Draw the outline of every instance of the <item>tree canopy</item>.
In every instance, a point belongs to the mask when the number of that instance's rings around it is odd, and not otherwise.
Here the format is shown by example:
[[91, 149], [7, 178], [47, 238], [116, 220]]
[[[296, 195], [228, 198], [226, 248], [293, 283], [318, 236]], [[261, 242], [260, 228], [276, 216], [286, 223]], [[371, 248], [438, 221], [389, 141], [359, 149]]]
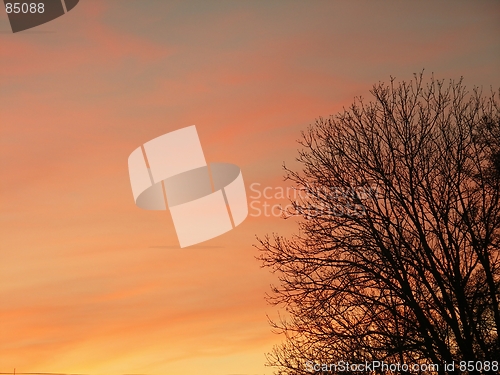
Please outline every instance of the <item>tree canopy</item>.
[[[485, 95], [476, 88], [469, 93], [461, 81], [448, 83], [432, 78], [425, 82], [422, 73], [409, 82], [378, 83], [370, 90], [371, 100], [356, 99], [350, 107], [328, 119], [320, 118], [303, 133], [298, 159], [302, 170], [296, 171], [285, 168], [286, 178], [305, 194], [292, 202], [293, 210], [286, 214], [300, 216], [298, 234], [287, 238], [276, 234], [259, 239], [260, 258], [263, 265], [279, 276], [279, 284], [272, 287], [269, 301], [286, 309], [282, 319], [272, 322], [273, 328], [285, 338], [268, 356], [269, 364], [277, 367], [278, 374], [310, 374], [306, 364], [309, 360], [318, 363], [381, 361], [392, 363], [441, 363], [437, 373], [448, 373], [441, 364], [462, 361], [498, 361], [500, 357], [500, 113], [496, 93]], [[469, 373], [485, 372], [477, 368]]]

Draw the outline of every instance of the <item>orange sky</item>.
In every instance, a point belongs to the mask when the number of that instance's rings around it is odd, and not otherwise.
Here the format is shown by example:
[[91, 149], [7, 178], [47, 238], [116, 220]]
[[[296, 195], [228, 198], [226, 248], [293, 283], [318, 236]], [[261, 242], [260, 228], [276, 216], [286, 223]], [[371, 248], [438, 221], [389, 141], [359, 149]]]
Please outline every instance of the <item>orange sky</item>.
[[[85, 373], [113, 375], [126, 373], [168, 375], [272, 374], [272, 369], [264, 366], [264, 355], [281, 339], [271, 333], [266, 316], [278, 313], [263, 300], [274, 277], [256, 261], [255, 236], [273, 232], [292, 233], [295, 224], [275, 217], [251, 216], [233, 231], [194, 247], [179, 249], [169, 212], [143, 211], [134, 205], [127, 168], [127, 156], [138, 146], [155, 137], [195, 123], [208, 162], [229, 162], [241, 167], [249, 196], [255, 197], [249, 186], [283, 187], [281, 163], [293, 166], [301, 130], [318, 117], [334, 114], [360, 94], [367, 98], [372, 84], [392, 76], [407, 80], [423, 69], [439, 78], [458, 78], [463, 74], [466, 86], [482, 85], [485, 90], [500, 86], [500, 6], [498, 2], [460, 2], [343, 1], [220, 1], [82, 0], [69, 14], [36, 28], [12, 35], [5, 12], [0, 15], [0, 371]], [[287, 201], [270, 199], [272, 205]]]

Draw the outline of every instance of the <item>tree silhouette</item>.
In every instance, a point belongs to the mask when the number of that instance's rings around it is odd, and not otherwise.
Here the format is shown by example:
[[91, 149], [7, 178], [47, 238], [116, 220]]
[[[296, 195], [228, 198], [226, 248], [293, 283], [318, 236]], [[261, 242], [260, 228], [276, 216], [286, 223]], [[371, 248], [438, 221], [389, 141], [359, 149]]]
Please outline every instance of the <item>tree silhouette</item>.
[[[469, 94], [461, 81], [447, 84], [433, 78], [426, 84], [421, 73], [409, 82], [374, 85], [370, 103], [357, 99], [351, 107], [334, 117], [318, 120], [303, 134], [298, 159], [303, 171], [286, 170], [286, 176], [302, 193], [292, 204], [294, 209], [286, 214], [299, 216], [299, 234], [289, 238], [276, 235], [259, 239], [260, 260], [279, 276], [279, 285], [273, 286], [269, 301], [285, 308], [285, 315], [271, 323], [276, 331], [284, 335], [284, 341], [268, 355], [268, 364], [278, 367], [277, 374], [305, 374], [311, 372], [311, 363], [328, 364], [344, 361], [359, 363], [366, 361], [382, 361], [395, 364], [439, 364], [430, 372], [449, 373], [442, 364], [454, 362], [459, 373], [497, 373], [491, 362], [500, 360], [499, 330], [500, 326], [500, 110], [494, 93], [486, 97], [476, 88]], [[473, 361], [473, 366], [459, 372], [460, 361]], [[331, 366], [327, 373], [335, 373]]]

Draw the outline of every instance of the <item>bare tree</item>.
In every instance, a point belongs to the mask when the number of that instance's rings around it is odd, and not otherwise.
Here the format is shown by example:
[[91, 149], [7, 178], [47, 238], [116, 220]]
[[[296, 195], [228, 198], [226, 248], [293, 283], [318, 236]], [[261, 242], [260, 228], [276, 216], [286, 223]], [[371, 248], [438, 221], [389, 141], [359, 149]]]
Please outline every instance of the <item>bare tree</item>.
[[[498, 373], [491, 363], [500, 360], [499, 330], [500, 326], [500, 112], [495, 93], [485, 97], [477, 88], [468, 94], [461, 81], [448, 83], [432, 79], [426, 84], [420, 73], [413, 81], [375, 85], [371, 91], [372, 102], [357, 99], [350, 108], [329, 119], [320, 119], [303, 134], [298, 160], [304, 169], [298, 172], [285, 168], [287, 176], [303, 194], [293, 202], [293, 215], [299, 215], [299, 233], [290, 239], [275, 234], [258, 240], [262, 263], [279, 275], [279, 285], [273, 286], [269, 301], [285, 308], [285, 315], [278, 321], [271, 322], [276, 331], [284, 335], [284, 342], [268, 355], [269, 364], [278, 368], [278, 374], [304, 374], [313, 371], [311, 364], [330, 364], [345, 361], [356, 363], [379, 361], [395, 364], [438, 364], [429, 372], [450, 373], [443, 365], [455, 361], [456, 370], [462, 373]], [[459, 367], [461, 361], [472, 361], [468, 368]], [[328, 373], [335, 373], [335, 368], [329, 367]]]

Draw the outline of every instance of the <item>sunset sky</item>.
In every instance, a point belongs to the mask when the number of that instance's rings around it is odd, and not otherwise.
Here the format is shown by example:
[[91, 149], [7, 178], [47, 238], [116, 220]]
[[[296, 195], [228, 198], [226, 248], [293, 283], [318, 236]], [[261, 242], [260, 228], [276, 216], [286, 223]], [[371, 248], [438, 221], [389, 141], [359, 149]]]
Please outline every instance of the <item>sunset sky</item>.
[[[265, 216], [264, 205], [288, 204], [279, 196], [283, 183], [283, 163], [295, 169], [299, 135], [317, 118], [332, 116], [359, 96], [369, 99], [371, 86], [379, 81], [408, 80], [423, 69], [426, 78], [457, 79], [463, 76], [466, 87], [481, 86], [484, 92], [500, 88], [500, 3], [496, 1], [413, 2], [403, 1], [246, 1], [82, 0], [71, 12], [45, 25], [13, 34], [4, 10], [0, 17], [0, 372], [52, 372], [100, 375], [137, 374], [160, 375], [269, 375], [274, 369], [265, 366], [265, 354], [282, 339], [271, 332], [267, 317], [276, 318], [279, 311], [264, 300], [276, 278], [257, 261], [256, 237], [275, 232], [287, 235], [297, 230], [295, 221], [279, 219], [276, 209]], [[202, 244], [180, 250], [169, 211], [143, 211], [134, 204], [126, 161], [133, 150], [157, 136], [191, 125], [196, 125], [207, 161], [233, 163], [241, 168], [251, 206], [247, 219], [238, 228]]]

